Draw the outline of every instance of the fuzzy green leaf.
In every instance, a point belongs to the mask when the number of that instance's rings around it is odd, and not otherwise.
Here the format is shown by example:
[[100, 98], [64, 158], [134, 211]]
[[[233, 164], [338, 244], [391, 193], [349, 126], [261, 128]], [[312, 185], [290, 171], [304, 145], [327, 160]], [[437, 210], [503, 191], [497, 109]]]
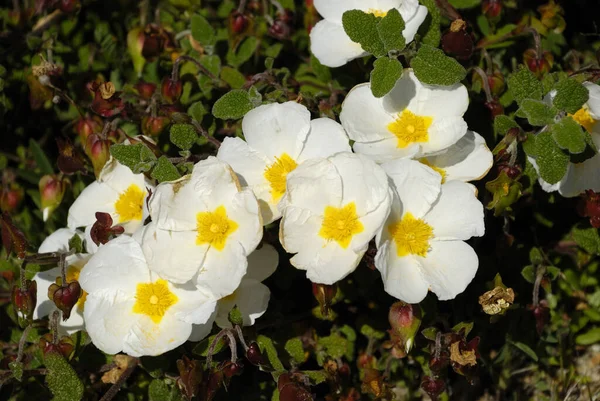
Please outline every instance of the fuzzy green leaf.
[[202, 16], [198, 14], [194, 14], [191, 18], [191, 29], [192, 37], [202, 45], [210, 45], [214, 43], [215, 37], [215, 30], [206, 19]]
[[170, 140], [174, 145], [183, 150], [188, 150], [196, 143], [198, 135], [195, 129], [192, 125], [188, 124], [173, 124], [170, 129]]
[[149, 401], [166, 401], [170, 399], [170, 390], [166, 383], [163, 380], [153, 379], [148, 388], [148, 397]]
[[589, 93], [585, 86], [572, 78], [568, 78], [559, 82], [554, 88], [557, 92], [553, 100], [553, 105], [557, 108], [572, 114], [576, 113], [589, 99]]
[[580, 345], [591, 345], [600, 342], [600, 327], [596, 327], [591, 329], [586, 332], [579, 335], [575, 338], [576, 343]]
[[48, 352], [44, 357], [44, 361], [48, 372], [46, 376], [46, 383], [54, 396], [53, 401], [68, 401], [81, 400], [84, 392], [84, 386], [71, 366], [58, 352]]
[[372, 339], [380, 340], [384, 338], [385, 337], [385, 333], [377, 330], [368, 325], [365, 324], [361, 326], [360, 330], [361, 334], [369, 338], [374, 338]]
[[517, 114], [527, 119], [532, 126], [544, 126], [553, 123], [558, 111], [554, 108], [539, 100], [528, 99], [524, 99], [521, 103]]
[[406, 45], [405, 39], [402, 33], [405, 27], [404, 21], [400, 13], [397, 9], [393, 8], [381, 19], [377, 25], [377, 30], [384, 47], [385, 53], [393, 50], [402, 51]]
[[170, 162], [166, 156], [161, 156], [158, 160], [150, 176], [155, 179], [160, 183], [165, 182], [174, 181], [182, 177], [176, 167]]
[[519, 128], [519, 125], [511, 118], [505, 115], [497, 115], [494, 120], [494, 130], [497, 135], [503, 136], [507, 134], [510, 129], [515, 128]]
[[521, 66], [518, 71], [510, 75], [507, 79], [508, 87], [515, 101], [519, 104], [526, 99], [540, 100], [543, 95], [543, 90], [541, 82], [536, 77], [533, 73], [523, 66]]
[[228, 319], [230, 323], [234, 326], [237, 325], [242, 326], [243, 324], [243, 318], [240, 309], [239, 309], [236, 304], [231, 310], [228, 315]]
[[305, 359], [305, 355], [302, 341], [298, 337], [294, 337], [287, 341], [284, 348], [293, 360], [298, 364], [303, 363]]
[[591, 254], [600, 254], [600, 237], [597, 229], [590, 227], [575, 227], [572, 231], [572, 235], [574, 240], [577, 244], [579, 246], [587, 252]]
[[463, 66], [454, 59], [446, 56], [442, 50], [423, 44], [417, 54], [412, 60], [410, 64], [413, 69], [416, 76], [421, 82], [425, 84], [449, 86], [456, 84], [466, 77], [466, 71]]
[[554, 184], [560, 181], [565, 175], [569, 161], [569, 155], [562, 150], [557, 144], [553, 138], [551, 132], [546, 131], [537, 135], [535, 142], [535, 149], [536, 159], [539, 169], [539, 173], [542, 179], [550, 184]]
[[201, 122], [206, 114], [209, 114], [202, 102], [198, 102], [191, 104], [187, 111], [188, 115], [193, 119], [199, 122]]
[[277, 371], [283, 371], [284, 369], [283, 365], [280, 360], [276, 349], [273, 342], [270, 338], [260, 334], [257, 338], [257, 342], [262, 352], [267, 354], [266, 355], [273, 368]]
[[241, 89], [237, 89], [227, 93], [218, 100], [215, 103], [212, 110], [212, 114], [217, 118], [225, 120], [226, 119], [240, 119], [249, 111], [253, 109], [253, 104], [247, 91]]
[[482, 0], [449, 0], [449, 3], [454, 7], [458, 9], [466, 9], [475, 7], [479, 5], [480, 5]]
[[302, 373], [306, 375], [310, 380], [310, 384], [313, 386], [326, 382], [328, 377], [326, 372], [323, 370], [318, 370], [316, 371], [302, 371]]
[[586, 149], [587, 145], [584, 132], [580, 125], [570, 116], [564, 118], [559, 122], [551, 127], [552, 136], [560, 148], [566, 150], [572, 154], [580, 154]]
[[83, 246], [83, 241], [79, 235], [75, 234], [70, 239], [68, 243], [69, 249], [71, 250], [75, 250], [75, 253], [81, 253], [84, 251]]
[[535, 270], [534, 266], [530, 265], [527, 265], [522, 269], [521, 274], [524, 279], [528, 282], [532, 284], [535, 282]]
[[226, 66], [222, 68], [220, 76], [222, 80], [228, 83], [232, 88], [236, 89], [240, 88], [245, 84], [246, 80], [245, 76], [236, 69]]
[[[193, 350], [193, 354], [205, 357], [208, 355], [208, 350], [210, 346], [216, 337], [216, 335], [212, 335], [202, 340], [195, 346]], [[228, 343], [225, 341], [225, 337], [221, 337], [215, 346], [213, 351], [213, 355], [218, 353], [224, 350]]]
[[382, 97], [392, 90], [398, 79], [401, 77], [403, 69], [401, 63], [396, 59], [384, 57], [377, 59], [374, 63], [374, 68], [371, 74], [371, 90], [374, 96], [379, 98]]
[[429, 10], [425, 20], [418, 29], [422, 36], [422, 43], [436, 47], [438, 47], [441, 39], [441, 30], [440, 26], [441, 22], [441, 14], [435, 0], [421, 0], [421, 3]]
[[350, 10], [345, 12], [344, 13], [342, 19], [344, 30], [351, 40], [361, 45], [362, 49], [378, 57], [383, 57], [386, 53], [384, 45], [380, 38], [377, 25], [378, 25], [379, 18], [372, 14], [357, 10]]
[[145, 145], [140, 143], [134, 145], [118, 144], [111, 146], [110, 151], [111, 155], [122, 164], [130, 168], [134, 174], [138, 174], [150, 170], [156, 161], [156, 157], [152, 151]]
[[256, 50], [258, 43], [257, 38], [253, 36], [249, 36], [240, 44], [235, 53], [231, 51], [228, 53], [226, 58], [228, 63], [232, 66], [237, 67], [241, 65], [250, 59]]

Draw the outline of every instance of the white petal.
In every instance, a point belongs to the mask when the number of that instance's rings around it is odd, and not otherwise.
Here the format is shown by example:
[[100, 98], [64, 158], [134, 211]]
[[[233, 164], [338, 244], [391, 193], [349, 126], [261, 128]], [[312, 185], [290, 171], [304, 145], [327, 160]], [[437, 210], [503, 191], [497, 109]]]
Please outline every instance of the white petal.
[[65, 321], [60, 320], [58, 327], [59, 331], [59, 335], [70, 335], [78, 331], [85, 329], [84, 317], [82, 311], [76, 305], [72, 311], [70, 317]]
[[360, 44], [352, 41], [347, 35], [341, 23], [325, 19], [317, 23], [312, 29], [310, 33], [311, 51], [319, 61], [323, 65], [333, 68], [342, 66], [350, 61], [369, 54], [363, 50]]
[[393, 185], [399, 197], [396, 202], [400, 201], [402, 206], [400, 208], [402, 215], [409, 212], [416, 218], [421, 218], [429, 211], [438, 198], [441, 191], [441, 177], [438, 173], [419, 162], [412, 160], [402, 159], [404, 160], [395, 160], [382, 164], [382, 167], [390, 178]]
[[378, 250], [375, 259], [375, 266], [381, 273], [385, 291], [396, 298], [408, 303], [419, 303], [427, 296], [428, 286], [421, 273], [419, 264], [413, 256], [398, 257], [396, 251], [396, 247], [393, 241], [386, 241]]
[[263, 244], [261, 248], [257, 249], [248, 256], [248, 266], [246, 275], [244, 276], [244, 280], [248, 279], [262, 282], [273, 274], [277, 268], [279, 261], [279, 255], [276, 249], [271, 244]]
[[242, 122], [242, 129], [246, 140], [249, 146], [268, 158], [271, 162], [275, 161], [275, 157], [279, 157], [286, 152], [294, 161], [299, 154], [310, 128], [310, 113], [306, 107], [295, 102], [290, 101], [282, 104], [274, 103], [260, 106], [252, 110], [245, 115]]
[[417, 8], [415, 13], [413, 17], [405, 21], [405, 28], [402, 33], [407, 43], [412, 42], [419, 28], [426, 18], [428, 13], [428, 9], [424, 6], [420, 6], [416, 1], [405, 1], [402, 3], [417, 3]]
[[457, 180], [466, 182], [483, 178], [489, 171], [493, 164], [493, 156], [486, 144], [484, 138], [480, 135], [472, 131], [467, 131], [467, 134], [463, 137], [455, 144], [448, 148], [446, 152], [435, 156], [431, 156], [427, 158], [428, 163], [445, 171], [446, 175], [446, 181]]
[[450, 239], [466, 240], [472, 237], [477, 237], [482, 236], [485, 232], [483, 204], [476, 198], [475, 189], [472, 185], [458, 181], [451, 181], [442, 185], [440, 197], [428, 213], [424, 216], [424, 220], [433, 228], [435, 238], [443, 240]]
[[380, 10], [386, 10], [392, 8], [398, 8], [404, 20], [406, 21], [413, 17], [418, 10], [419, 6], [418, 0], [378, 0], [378, 5]]
[[316, 215], [323, 215], [326, 206], [331, 206], [340, 207], [342, 200], [342, 185], [341, 178], [334, 164], [327, 159], [310, 159], [303, 163], [299, 166], [287, 176], [287, 191], [280, 205], [280, 209], [285, 214], [284, 208], [289, 205], [298, 207], [309, 210]]
[[226, 162], [230, 165], [237, 175], [242, 186], [252, 186], [267, 183], [264, 174], [269, 161], [266, 157], [250, 147], [246, 142], [239, 138], [231, 138], [227, 137], [223, 141], [217, 153], [217, 158]]
[[213, 325], [217, 311], [217, 307], [215, 309], [206, 323], [197, 325], [192, 325], [192, 331], [188, 340], [189, 341], [196, 342], [200, 341], [205, 338], [211, 333]]
[[77, 234], [83, 241], [84, 235], [80, 231], [69, 228], [62, 228], [57, 230], [50, 235], [43, 241], [38, 250], [39, 253], [60, 252], [69, 252], [69, 240]]
[[[467, 89], [464, 85], [458, 83], [452, 86], [417, 85], [417, 95], [413, 102], [410, 104], [409, 109], [418, 115], [435, 117], [434, 119], [445, 117], [462, 117], [468, 108], [469, 101]], [[409, 73], [412, 79], [417, 79], [411, 69]]]
[[232, 326], [228, 319], [229, 313], [236, 304], [242, 316], [244, 326], [252, 326], [257, 318], [263, 315], [267, 309], [270, 297], [270, 291], [267, 286], [257, 281], [245, 279], [231, 297], [224, 298], [219, 301], [218, 310], [216, 318], [217, 325], [222, 328], [228, 328]]
[[97, 252], [91, 257], [80, 273], [79, 282], [83, 290], [89, 293], [105, 290], [114, 291], [120, 290], [127, 294], [135, 294], [137, 283], [144, 280], [145, 276], [149, 278], [149, 272], [145, 258], [140, 245], [133, 239], [125, 235], [121, 235], [99, 248]]
[[382, 229], [386, 220], [390, 213], [391, 204], [393, 196], [390, 189], [387, 199], [383, 202], [373, 211], [360, 218], [360, 222], [363, 224], [364, 230], [360, 233], [353, 236], [350, 244], [353, 249], [358, 252], [366, 246]]
[[324, 18], [339, 22], [341, 23], [343, 14], [346, 11], [356, 9], [366, 10], [370, 8], [377, 8], [377, 0], [314, 0], [314, 6], [319, 13]]
[[565, 197], [575, 197], [589, 189], [593, 190], [595, 192], [600, 192], [600, 154], [596, 154], [596, 155], [582, 163], [571, 163], [564, 178], [560, 181], [558, 189], [560, 194]]
[[171, 231], [163, 230], [157, 227], [156, 223], [152, 222], [146, 228], [142, 242], [142, 246], [148, 265], [149, 269], [156, 273], [164, 279], [177, 283], [184, 283], [192, 279], [198, 272], [203, 262], [209, 248], [208, 244], [197, 245], [196, 240], [198, 235], [196, 231]]
[[123, 350], [123, 342], [125, 337], [136, 320], [132, 312], [133, 306], [135, 302], [134, 298], [126, 296], [121, 292], [107, 291], [101, 291], [94, 294], [88, 294], [85, 305], [84, 314], [84, 318], [86, 322], [86, 330], [95, 346], [107, 354], [115, 354]]
[[189, 338], [192, 331], [192, 325], [176, 318], [167, 312], [158, 324], [153, 322], [149, 317], [141, 315], [131, 327], [123, 341], [123, 351], [129, 355], [137, 357], [142, 356], [155, 356], [160, 355], [177, 347], [184, 343]]
[[68, 212], [68, 227], [73, 229], [90, 225], [96, 222], [95, 212], [109, 213], [115, 223], [118, 221], [115, 211], [115, 203], [119, 197], [119, 193], [109, 186], [105, 184], [95, 181], [85, 188], [75, 200]]
[[198, 212], [208, 210], [208, 206], [196, 191], [190, 176], [186, 176], [174, 182], [164, 183], [157, 186], [150, 200], [150, 212], [153, 222], [160, 228], [165, 230], [180, 231], [196, 230], [197, 225], [196, 217]]
[[440, 300], [449, 300], [454, 298], [459, 294], [463, 292], [474, 277], [478, 267], [478, 257], [474, 250], [467, 244], [461, 241], [432, 241], [430, 250], [425, 258], [417, 257], [422, 267], [422, 274], [429, 284], [430, 290], [436, 294]]
[[315, 249], [312, 243], [307, 245], [308, 246], [290, 259], [291, 264], [300, 269], [307, 271], [307, 278], [314, 283], [318, 283], [330, 285], [343, 279], [355, 270], [367, 249], [367, 245], [362, 249], [356, 251], [349, 247], [346, 249], [341, 248], [337, 243], [332, 241], [328, 243], [323, 247]]
[[389, 112], [384, 109], [384, 98], [377, 98], [372, 94], [369, 82], [355, 86], [348, 94], [342, 105], [342, 110], [340, 114], [340, 120], [350, 139], [359, 142], [372, 142], [385, 139], [396, 138], [388, 129], [388, 125], [395, 121], [395, 117]]
[[147, 187], [149, 183], [145, 179], [143, 174], [135, 174], [127, 167], [121, 164], [114, 159], [111, 158], [107, 163], [101, 172], [98, 181], [107, 185], [119, 194], [125, 191], [133, 184], [137, 185], [139, 188], [143, 189]]
[[[194, 167], [190, 184], [192, 184], [196, 194], [208, 208], [211, 211], [222, 205], [227, 206], [236, 194], [241, 190], [239, 182], [236, 175], [227, 163], [212, 156], [197, 163]], [[200, 211], [196, 206], [196, 211]]]
[[247, 188], [234, 195], [230, 202], [226, 207], [228, 218], [234, 221], [238, 224], [238, 228], [228, 237], [227, 241], [237, 241], [241, 243], [247, 256], [255, 250], [263, 236], [263, 225], [258, 202], [253, 193], [250, 189]]
[[590, 113], [595, 120], [600, 120], [600, 85], [595, 84], [591, 82], [584, 82], [583, 84], [588, 90], [589, 94], [589, 98], [587, 104]]
[[199, 290], [190, 282], [182, 285], [168, 285], [171, 292], [177, 296], [178, 300], [168, 311], [177, 319], [191, 324], [204, 324], [208, 322], [216, 307], [216, 300], [210, 294], [206, 294]]
[[306, 141], [298, 159], [298, 163], [311, 158], [324, 158], [340, 152], [351, 152], [348, 136], [342, 126], [333, 120], [328, 118], [319, 118], [311, 121], [311, 129], [307, 137]]
[[238, 242], [232, 241], [228, 241], [222, 251], [211, 248], [207, 253], [202, 266], [198, 274], [194, 279], [197, 287], [206, 293], [211, 294], [218, 299], [233, 293], [240, 283], [247, 270], [247, 259], [244, 248]]
[[370, 158], [376, 162], [381, 163], [394, 159], [411, 158], [418, 154], [420, 151], [420, 146], [417, 144], [413, 144], [403, 148], [398, 148], [397, 145], [398, 141], [396, 137], [392, 137], [374, 142], [355, 142], [353, 148], [356, 153], [362, 154]]
[[312, 248], [320, 249], [318, 248], [325, 246], [325, 240], [319, 237], [318, 233], [321, 227], [323, 221], [323, 217], [312, 213], [309, 210], [293, 206], [288, 206], [285, 210], [280, 225], [279, 239], [285, 250], [289, 253], [296, 253], [301, 252], [306, 249], [308, 243], [316, 243]]
[[434, 120], [428, 131], [429, 138], [428, 142], [421, 143], [421, 155], [427, 155], [436, 153], [444, 150], [455, 144], [466, 134], [468, 129], [466, 123], [462, 117], [441, 117]]
[[56, 278], [61, 276], [61, 271], [59, 267], [53, 268], [43, 272], [39, 272], [34, 275], [33, 280], [35, 280], [37, 284], [37, 303], [33, 315], [33, 319], [39, 319], [49, 315], [53, 311], [56, 309], [55, 304], [48, 298], [48, 289], [50, 285], [55, 283]]

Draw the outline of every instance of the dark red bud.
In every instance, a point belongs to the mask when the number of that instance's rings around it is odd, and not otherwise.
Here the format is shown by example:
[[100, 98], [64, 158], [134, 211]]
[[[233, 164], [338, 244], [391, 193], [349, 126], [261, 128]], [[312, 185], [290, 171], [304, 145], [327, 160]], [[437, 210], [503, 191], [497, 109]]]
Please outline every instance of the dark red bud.
[[550, 52], [544, 51], [540, 57], [535, 49], [529, 49], [524, 52], [523, 59], [529, 70], [533, 72], [536, 76], [540, 78], [551, 70], [554, 60], [553, 56]]
[[56, 284], [51, 284], [48, 289], [48, 296], [63, 313], [63, 320], [67, 320], [70, 316], [72, 310], [83, 293], [82, 289], [77, 281], [71, 281], [66, 285], [60, 286]]
[[242, 33], [248, 26], [249, 22], [248, 17], [244, 14], [238, 11], [234, 11], [230, 16], [230, 23], [231, 31], [236, 34]]
[[113, 227], [113, 221], [111, 216], [107, 213], [100, 212], [96, 212], [95, 215], [97, 221], [93, 224], [90, 233], [91, 238], [96, 245], [105, 244], [114, 236], [121, 235], [124, 231], [124, 227], [117, 225]]
[[435, 379], [429, 376], [425, 376], [421, 383], [421, 387], [425, 393], [429, 395], [433, 401], [435, 401], [438, 399], [439, 395], [443, 393], [445, 389], [445, 384], [443, 380], [439, 379]]
[[59, 353], [68, 360], [70, 358], [75, 348], [73, 341], [69, 336], [63, 336], [57, 344], [53, 343], [53, 333], [47, 333], [41, 337], [39, 341], [39, 346], [43, 353], [45, 355], [51, 352]]
[[75, 11], [79, 8], [80, 5], [79, 0], [59, 0], [58, 8], [63, 12], [66, 13], [71, 13]]
[[285, 22], [281, 20], [275, 20], [273, 24], [269, 28], [268, 33], [272, 36], [277, 39], [282, 40], [288, 39], [291, 31], [290, 26]]
[[18, 313], [21, 313], [23, 318], [27, 320], [31, 320], [37, 303], [37, 283], [33, 280], [27, 280], [26, 279], [24, 289], [17, 286], [13, 287], [11, 296], [13, 305]]
[[165, 77], [162, 82], [161, 87], [161, 93], [164, 101], [170, 103], [174, 103], [178, 102], [183, 90], [183, 83], [179, 80], [174, 80], [169, 77]]
[[78, 134], [80, 138], [82, 143], [85, 143], [89, 135], [93, 133], [99, 133], [103, 130], [102, 122], [97, 116], [91, 117], [81, 118], [75, 123], [74, 127], [74, 131]]
[[142, 133], [147, 136], [156, 137], [160, 135], [170, 123], [171, 121], [169, 117], [160, 116], [158, 117], [146, 116], [142, 118]]
[[70, 175], [74, 174], [77, 172], [86, 173], [85, 163], [82, 156], [77, 148], [73, 144], [69, 138], [65, 137], [56, 137], [57, 147], [58, 145], [59, 153], [57, 160], [57, 165], [59, 169], [63, 174]]
[[242, 374], [243, 370], [243, 364], [239, 362], [234, 363], [230, 361], [226, 361], [221, 368], [223, 374], [226, 378], [230, 378], [234, 376], [238, 376]]
[[453, 21], [451, 25], [450, 30], [443, 35], [441, 45], [442, 43], [442, 48], [446, 53], [455, 57], [460, 60], [468, 60], [472, 55], [474, 51], [474, 41], [472, 35], [467, 30], [467, 26], [466, 22], [458, 18], [457, 20]]
[[16, 211], [24, 197], [24, 190], [20, 187], [14, 184], [9, 187], [4, 189], [0, 189], [0, 210], [10, 213]]
[[495, 99], [490, 102], [485, 102], [485, 104], [484, 104], [490, 111], [492, 118], [495, 118], [496, 116], [504, 114], [504, 107], [500, 104], [498, 100]]
[[150, 100], [152, 96], [155, 92], [157, 87], [155, 84], [142, 81], [139, 81], [135, 86], [135, 88], [140, 96], [141, 97], [146, 100]]
[[218, 370], [215, 370], [210, 373], [205, 389], [205, 395], [203, 399], [207, 401], [212, 401], [218, 391], [222, 387], [223, 381], [224, 376], [222, 371]]
[[485, 0], [482, 4], [482, 12], [487, 18], [492, 19], [499, 17], [501, 13], [503, 8], [501, 0]]
[[251, 364], [258, 366], [265, 365], [266, 363], [264, 356], [263, 356], [257, 343], [255, 342], [251, 342], [253, 343], [250, 343], [247, 351], [246, 352], [246, 357]]

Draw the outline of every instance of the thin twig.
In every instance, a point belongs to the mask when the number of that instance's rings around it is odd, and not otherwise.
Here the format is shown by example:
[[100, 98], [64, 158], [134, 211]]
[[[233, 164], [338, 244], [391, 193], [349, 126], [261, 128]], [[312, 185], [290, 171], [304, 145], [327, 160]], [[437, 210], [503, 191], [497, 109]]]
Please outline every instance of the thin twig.
[[233, 334], [231, 330], [226, 330], [226, 334], [229, 340], [229, 344], [231, 355], [231, 359], [230, 359], [232, 363], [236, 363], [237, 361], [237, 343]]
[[245, 341], [241, 327], [239, 325], [235, 325], [235, 329], [237, 333], [239, 339], [244, 349], [244, 351], [247, 351], [249, 347], [247, 345]]
[[124, 371], [118, 379], [104, 395], [99, 401], [109, 401], [113, 399], [117, 394], [125, 382], [129, 377], [134, 372], [137, 367], [139, 363], [139, 359], [136, 359], [135, 363], [134, 363]]
[[536, 274], [536, 279], [534, 284], [533, 295], [533, 305], [534, 307], [539, 305], [539, 293], [541, 282], [544, 276], [546, 269], [547, 268], [543, 265], [542, 265], [538, 267]]
[[172, 81], [177, 81], [179, 78], [179, 70], [180, 64], [184, 61], [188, 61], [193, 63], [206, 75], [212, 79], [219, 82], [224, 82], [220, 78], [216, 76], [205, 67], [197, 60], [192, 57], [186, 55], [182, 55], [177, 58], [173, 64], [173, 67], [171, 77]]
[[24, 330], [21, 336], [19, 343], [18, 351], [17, 355], [16, 362], [19, 363], [22, 361], [24, 352], [24, 348], [27, 337], [32, 327], [31, 325], [28, 325]]
[[207, 356], [206, 365], [207, 369], [210, 369], [212, 361], [212, 357], [215, 351], [215, 349], [219, 341], [225, 336], [226, 336], [229, 329], [223, 329], [216, 335], [209, 347], [207, 352]]
[[50, 328], [52, 335], [52, 341], [54, 345], [58, 344], [58, 324], [60, 316], [60, 312], [56, 309], [52, 314], [50, 320]]
[[192, 124], [198, 133], [206, 139], [211, 143], [218, 149], [220, 148], [221, 144], [221, 142], [212, 136], [208, 134], [208, 132], [202, 127], [198, 121], [194, 120], [192, 120]]
[[447, 17], [451, 20], [462, 19], [460, 15], [456, 9], [450, 4], [449, 4], [447, 0], [436, 0], [437, 5], [446, 16]]
[[493, 97], [491, 94], [491, 90], [487, 74], [479, 67], [473, 65], [472, 70], [475, 72], [481, 77], [482, 82], [484, 91], [486, 95], [486, 99], [488, 103], [492, 102], [493, 101]]

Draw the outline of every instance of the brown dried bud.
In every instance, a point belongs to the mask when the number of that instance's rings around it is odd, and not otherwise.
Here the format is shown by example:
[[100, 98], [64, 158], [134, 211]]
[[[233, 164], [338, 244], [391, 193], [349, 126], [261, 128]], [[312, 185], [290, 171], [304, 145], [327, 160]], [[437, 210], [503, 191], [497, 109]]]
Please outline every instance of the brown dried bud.
[[426, 394], [433, 400], [431, 401], [436, 401], [441, 394], [445, 391], [445, 384], [443, 380], [430, 377], [431, 376], [425, 376], [421, 383], [421, 387]]
[[177, 383], [181, 391], [187, 399], [191, 399], [199, 394], [203, 376], [202, 365], [198, 360], [190, 360], [185, 354], [182, 359], [176, 361], [177, 368], [180, 376]]
[[65, 137], [56, 137], [57, 147], [58, 145], [59, 153], [57, 160], [57, 165], [62, 174], [71, 175], [77, 172], [87, 173], [84, 160], [80, 152], [73, 144], [69, 138]]
[[330, 285], [314, 283], [313, 282], [312, 287], [313, 294], [317, 300], [320, 306], [321, 310], [321, 314], [324, 316], [329, 316], [329, 315], [333, 301], [337, 293], [338, 288], [337, 284]]
[[23, 259], [25, 256], [28, 243], [26, 238], [22, 231], [17, 228], [14, 224], [11, 217], [7, 212], [3, 212], [0, 216], [0, 230], [2, 239], [2, 243], [7, 255], [10, 255], [13, 249], [19, 259]]
[[105, 373], [104, 374], [101, 379], [103, 383], [108, 384], [113, 384], [117, 383], [123, 372], [132, 367], [137, 363], [137, 359], [133, 357], [123, 354], [119, 354], [114, 356], [113, 363], [116, 365], [112, 369]]
[[115, 93], [116, 92], [114, 84], [111, 82], [105, 82], [100, 84], [98, 89], [102, 98], [106, 100], [111, 98]]
[[97, 212], [96, 211], [95, 216], [97, 220], [93, 225], [91, 229], [90, 234], [91, 238], [96, 245], [105, 244], [114, 236], [121, 235], [124, 231], [124, 227], [117, 225], [113, 227], [113, 220], [109, 213]]
[[125, 108], [125, 104], [120, 97], [120, 92], [114, 92], [114, 86], [111, 82], [102, 84], [94, 82], [88, 85], [88, 87], [94, 94], [94, 98], [91, 105], [91, 110], [103, 117], [111, 117], [122, 113]]
[[490, 315], [494, 315], [502, 313], [511, 306], [514, 301], [515, 297], [514, 291], [510, 288], [506, 288], [498, 286], [491, 290], [485, 293], [479, 297], [479, 303], [482, 307], [484, 312]]

